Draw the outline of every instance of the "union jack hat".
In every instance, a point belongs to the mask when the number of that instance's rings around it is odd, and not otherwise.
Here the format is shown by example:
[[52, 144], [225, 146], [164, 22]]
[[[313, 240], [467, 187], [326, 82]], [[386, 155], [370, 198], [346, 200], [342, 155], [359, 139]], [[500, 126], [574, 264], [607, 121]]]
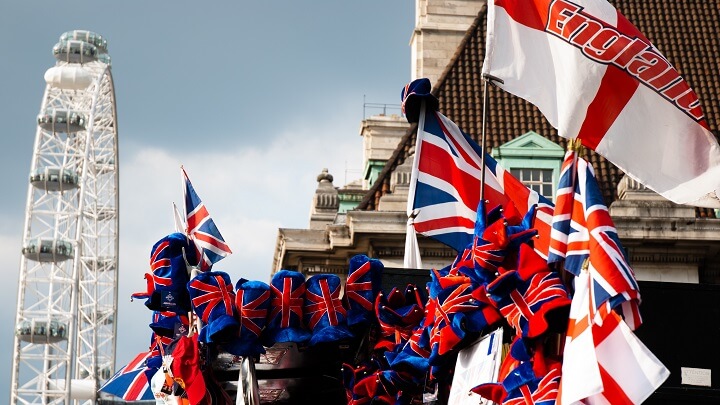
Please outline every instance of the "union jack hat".
[[239, 356], [256, 356], [262, 353], [265, 353], [265, 349], [261, 343], [260, 338], [266, 327], [270, 304], [271, 294], [269, 285], [260, 281], [249, 281], [242, 279], [236, 284], [235, 305], [240, 323], [239, 336], [228, 344], [223, 345], [223, 348], [230, 353]]
[[221, 344], [228, 343], [235, 339], [240, 326], [236, 318], [235, 295], [232, 283], [228, 274], [220, 271], [210, 271], [199, 274], [186, 285], [189, 292], [194, 313], [202, 320], [204, 325], [200, 334], [202, 342]]
[[403, 291], [395, 287], [386, 295], [381, 293], [377, 296], [375, 304], [375, 311], [380, 327], [382, 335], [399, 337], [405, 342], [412, 334], [413, 329], [417, 327], [425, 316], [424, 310], [426, 301], [418, 288], [412, 284], [408, 284]]
[[191, 307], [186, 285], [189, 279], [189, 272], [188, 265], [197, 266], [196, 250], [193, 242], [181, 233], [173, 233], [161, 239], [152, 247], [150, 258], [150, 273], [146, 273], [147, 291], [132, 294], [131, 298], [146, 298], [145, 305], [150, 309], [156, 311], [168, 311], [178, 313], [188, 313]]
[[438, 99], [431, 93], [431, 83], [429, 79], [425, 78], [419, 78], [405, 85], [401, 92], [401, 108], [409, 123], [418, 122], [421, 108], [421, 102], [426, 100], [426, 107], [428, 111], [437, 111], [439, 107]]
[[304, 276], [299, 272], [287, 270], [280, 270], [272, 277], [270, 286], [271, 296], [270, 312], [268, 317], [267, 332], [263, 338], [265, 346], [271, 346], [276, 342], [288, 342], [303, 343], [310, 339], [311, 334], [303, 325], [303, 310], [306, 288]]
[[532, 354], [525, 351], [525, 340], [518, 337], [513, 344], [509, 353], [501, 366], [500, 376], [502, 380], [500, 383], [487, 383], [478, 385], [470, 390], [481, 396], [497, 403], [512, 404], [523, 404], [530, 403], [538, 405], [555, 405], [558, 395], [562, 364], [558, 361], [544, 357], [541, 347], [542, 343], [537, 344]]
[[306, 285], [304, 315], [305, 323], [312, 331], [312, 336], [309, 343], [311, 346], [320, 343], [334, 342], [346, 339], [352, 338], [353, 334], [348, 330], [346, 321], [347, 313], [340, 298], [341, 282], [339, 276], [332, 274], [319, 274], [306, 279]]
[[428, 360], [430, 355], [429, 328], [422, 326], [413, 329], [413, 333], [409, 340], [404, 344], [398, 352], [387, 352], [385, 356], [390, 366], [393, 370], [409, 372], [418, 383], [423, 381], [429, 368], [429, 364]]
[[187, 314], [176, 314], [172, 312], [166, 312], [154, 311], [151, 324], [148, 326], [159, 336], [174, 338], [180, 335], [185, 335], [189, 330], [189, 322]]
[[571, 300], [563, 283], [557, 273], [549, 269], [546, 262], [529, 245], [523, 244], [520, 248], [517, 270], [502, 271], [501, 275], [487, 286], [487, 294], [517, 333], [528, 338], [535, 338], [545, 333], [551, 325], [559, 325], [562, 321], [567, 322]]
[[459, 350], [459, 346], [468, 333], [476, 333], [500, 320], [501, 316], [488, 299], [483, 297], [484, 293], [484, 286], [478, 287], [471, 283], [468, 283], [449, 287], [443, 290], [434, 301], [434, 317], [430, 332], [430, 344], [431, 352], [429, 359], [430, 365], [442, 365], [448, 356], [455, 353]]
[[373, 318], [373, 305], [381, 287], [381, 277], [384, 266], [380, 260], [372, 259], [365, 255], [356, 255], [351, 258], [349, 264], [349, 270], [345, 288], [344, 298], [348, 309], [347, 314], [347, 322], [349, 326], [360, 325], [369, 323]]

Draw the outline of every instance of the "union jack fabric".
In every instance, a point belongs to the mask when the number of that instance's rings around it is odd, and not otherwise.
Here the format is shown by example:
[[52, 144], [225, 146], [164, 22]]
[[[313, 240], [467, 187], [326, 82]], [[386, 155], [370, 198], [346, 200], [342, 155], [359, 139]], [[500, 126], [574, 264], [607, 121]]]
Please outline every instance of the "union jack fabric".
[[156, 242], [152, 248], [150, 256], [150, 266], [151, 272], [145, 274], [147, 286], [145, 292], [132, 293], [131, 298], [147, 298], [146, 305], [149, 309], [159, 311], [171, 311], [177, 313], [184, 313], [190, 310], [190, 305], [186, 285], [189, 280], [187, 263], [191, 264], [195, 263], [194, 243], [181, 233], [172, 233]]
[[344, 298], [348, 308], [347, 321], [350, 326], [357, 324], [369, 322], [373, 314], [375, 298], [380, 291], [382, 271], [384, 266], [380, 260], [370, 258], [365, 255], [356, 255], [350, 258], [348, 276], [346, 282]]
[[[437, 240], [461, 252], [473, 241], [476, 213], [480, 197], [481, 162], [482, 150], [474, 141], [460, 130], [456, 124], [438, 112], [427, 112], [420, 120], [408, 202], [408, 212], [417, 213], [413, 222], [416, 232]], [[532, 226], [538, 230], [539, 237], [534, 242], [535, 248], [543, 257], [547, 257], [553, 205], [550, 201], [525, 186], [497, 163], [493, 158], [485, 154], [485, 195], [489, 209], [501, 205], [509, 211], [517, 211], [523, 216], [536, 204], [536, 217]]]
[[[503, 380], [501, 394], [492, 400], [496, 400], [504, 405], [525, 405], [529, 404], [540, 405], [555, 405], [558, 395], [558, 390], [561, 376], [560, 363], [555, 363], [546, 374], [537, 377], [530, 362], [523, 362]], [[487, 395], [486, 393], [476, 387], [473, 391]]]
[[201, 317], [204, 323], [212, 322], [213, 318], [222, 315], [233, 316], [235, 312], [233, 304], [235, 299], [235, 295], [232, 284], [228, 275], [222, 272], [209, 272], [202, 273], [195, 277], [188, 285], [191, 296], [191, 301], [196, 314]]
[[223, 348], [230, 353], [239, 356], [255, 356], [259, 354], [265, 353], [265, 349], [261, 343], [261, 336], [266, 327], [270, 304], [270, 300], [271, 294], [269, 285], [260, 281], [249, 281], [242, 279], [236, 284], [235, 305], [240, 323], [239, 333], [237, 337], [230, 342], [223, 345]]
[[[557, 273], [549, 270], [546, 263], [539, 255], [526, 245], [522, 245], [518, 270], [510, 270], [502, 274], [487, 286], [490, 299], [494, 301], [500, 312], [515, 329], [517, 333], [524, 337], [535, 338], [545, 333], [549, 325], [546, 317], [552, 312], [568, 308], [571, 301], [565, 288]], [[533, 265], [541, 262], [541, 266]], [[534, 255], [537, 259], [533, 260]]]
[[395, 286], [388, 294], [380, 293], [377, 297], [375, 303], [375, 312], [380, 328], [381, 334], [387, 337], [395, 337], [396, 344], [406, 341], [411, 335], [414, 328], [419, 325], [424, 316], [425, 301], [421, 295], [417, 287], [413, 284], [408, 284], [403, 291]]
[[[270, 313], [268, 317], [267, 332], [266, 336], [270, 343], [277, 342], [294, 342], [301, 343], [310, 339], [311, 335], [305, 328], [303, 321], [303, 314], [304, 298], [306, 289], [305, 278], [301, 273], [288, 270], [281, 270], [272, 277], [270, 286], [271, 292], [271, 298]], [[273, 344], [265, 344], [270, 347]]]
[[347, 328], [347, 311], [344, 307], [340, 298], [341, 282], [339, 276], [332, 274], [318, 274], [306, 279], [306, 286], [304, 310], [305, 323], [312, 330], [313, 336], [308, 344], [313, 345], [319, 343], [336, 341], [349, 338], [353, 336]]
[[99, 390], [103, 392], [114, 395], [127, 401], [149, 400], [153, 400], [154, 396], [150, 388], [148, 377], [145, 372], [147, 368], [146, 363], [152, 352], [145, 352], [139, 354], [125, 366], [116, 372]]
[[601, 154], [634, 179], [677, 203], [719, 208], [718, 190], [720, 183], [720, 146], [710, 131], [696, 94], [678, 72], [651, 42], [617, 10], [605, 0], [490, 0], [488, 6], [486, 54], [482, 73], [502, 80], [495, 83], [503, 89], [536, 105], [563, 138], [580, 140], [583, 145]]
[[185, 170], [181, 167], [184, 183], [184, 192], [186, 221], [187, 225], [186, 234], [195, 242], [200, 258], [200, 267], [201, 271], [206, 271], [210, 269], [213, 264], [231, 254], [232, 252], [220, 233], [202, 201], [197, 194], [190, 181]]
[[229, 275], [223, 272], [209, 272], [200, 273], [188, 283], [187, 287], [189, 292], [194, 313], [204, 322], [200, 335], [202, 340], [207, 343], [227, 343], [236, 337], [240, 325], [236, 319], [235, 294]]
[[500, 320], [500, 314], [489, 303], [486, 298], [482, 301], [477, 299], [479, 295], [474, 293], [480, 288], [484, 293], [484, 288], [475, 286], [471, 283], [451, 286], [441, 291], [437, 297], [431, 297], [434, 303], [428, 306], [435, 310], [429, 340], [431, 351], [430, 364], [438, 364], [443, 356], [455, 349], [456, 345], [462, 340], [467, 332], [478, 332], [485, 327]]
[[[642, 322], [639, 310], [640, 295], [638, 285], [633, 271], [629, 264], [613, 223], [596, 182], [592, 166], [584, 159], [573, 156], [574, 152], [569, 151], [566, 156], [561, 179], [562, 193], [557, 193], [562, 202], [557, 205], [553, 223], [551, 261], [558, 262], [565, 256], [564, 268], [578, 276], [586, 262], [593, 284], [591, 291], [591, 299], [594, 318], [600, 323], [611, 309], [620, 311], [631, 329], [635, 330]], [[568, 184], [574, 178], [575, 184]]]
[[241, 326], [257, 336], [259, 336], [265, 326], [270, 306], [270, 287], [265, 283], [258, 281], [249, 281], [238, 286], [236, 293], [236, 305], [241, 321]]

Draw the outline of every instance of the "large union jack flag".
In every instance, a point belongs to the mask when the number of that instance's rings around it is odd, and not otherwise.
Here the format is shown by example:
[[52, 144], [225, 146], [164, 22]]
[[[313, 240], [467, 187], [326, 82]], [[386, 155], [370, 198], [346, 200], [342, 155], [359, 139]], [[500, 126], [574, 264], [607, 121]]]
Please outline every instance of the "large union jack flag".
[[208, 270], [212, 265], [232, 253], [209, 214], [204, 204], [199, 197], [193, 187], [184, 169], [181, 166], [184, 182], [184, 192], [186, 220], [186, 234], [194, 241], [199, 254], [200, 269], [204, 271]]
[[128, 401], [149, 400], [155, 399], [151, 391], [147, 374], [145, 372], [147, 369], [146, 363], [148, 358], [152, 357], [152, 351], [148, 351], [139, 354], [125, 366], [116, 372], [99, 390], [116, 396]]
[[[408, 205], [408, 211], [418, 214], [414, 219], [415, 230], [419, 233], [437, 240], [461, 252], [473, 239], [477, 208], [480, 197], [481, 162], [482, 150], [472, 139], [461, 131], [456, 124], [438, 112], [427, 112], [421, 118], [418, 129], [416, 151], [413, 167]], [[547, 257], [553, 206], [550, 201], [524, 185], [503, 168], [489, 155], [485, 153], [485, 199], [489, 201], [488, 208], [491, 209], [499, 205], [508, 206], [510, 201], [523, 216], [533, 205], [537, 205], [536, 217], [533, 225], [538, 231], [539, 236], [534, 243], [535, 248], [543, 257]]]
[[642, 323], [638, 307], [640, 298], [639, 289], [634, 273], [629, 264], [595, 178], [592, 166], [584, 159], [577, 157], [575, 151], [568, 151], [564, 161], [558, 194], [558, 203], [553, 221], [552, 240], [549, 261], [560, 262], [564, 259], [564, 268], [577, 276], [586, 265], [592, 280], [591, 297], [592, 318], [601, 323], [609, 311], [615, 309], [621, 310], [627, 324], [633, 331]]

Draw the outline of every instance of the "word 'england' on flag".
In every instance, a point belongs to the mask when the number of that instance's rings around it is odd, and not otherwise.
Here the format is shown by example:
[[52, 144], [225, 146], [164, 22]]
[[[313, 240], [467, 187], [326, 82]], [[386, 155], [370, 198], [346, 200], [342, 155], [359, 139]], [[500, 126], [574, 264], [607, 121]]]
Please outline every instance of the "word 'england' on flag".
[[583, 145], [601, 154], [631, 177], [670, 200], [679, 203], [714, 208], [720, 207], [720, 146], [709, 129], [696, 94], [678, 72], [637, 28], [605, 0], [489, 0], [488, 5], [487, 40], [483, 73], [501, 80], [497, 86], [536, 105], [562, 137], [580, 140]]
[[[472, 242], [475, 228], [476, 212], [480, 197], [482, 154], [481, 147], [459, 129], [456, 124], [440, 113], [422, 110], [418, 126], [416, 147], [408, 201], [408, 212], [413, 214], [412, 222], [416, 232], [441, 242], [461, 252]], [[499, 205], [509, 209], [509, 203], [523, 216], [535, 206], [535, 218], [532, 225], [538, 232], [538, 236], [534, 241], [534, 248], [543, 258], [547, 259], [553, 210], [553, 205], [549, 200], [530, 189], [498, 164], [493, 158], [485, 153], [484, 160], [486, 169], [484, 195], [489, 210]]]

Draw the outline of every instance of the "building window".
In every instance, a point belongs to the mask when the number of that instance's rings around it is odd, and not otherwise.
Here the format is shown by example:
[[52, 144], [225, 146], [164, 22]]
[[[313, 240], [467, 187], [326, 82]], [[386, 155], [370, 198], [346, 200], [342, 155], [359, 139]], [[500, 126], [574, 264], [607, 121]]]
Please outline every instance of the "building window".
[[512, 168], [510, 171], [513, 176], [521, 181], [526, 186], [544, 196], [552, 201], [554, 199], [553, 190], [553, 169], [521, 168]]
[[554, 195], [559, 179], [562, 161], [565, 153], [563, 148], [538, 134], [530, 130], [523, 135], [493, 149], [491, 154], [498, 162], [503, 167], [528, 187], [549, 200], [554, 202]]

